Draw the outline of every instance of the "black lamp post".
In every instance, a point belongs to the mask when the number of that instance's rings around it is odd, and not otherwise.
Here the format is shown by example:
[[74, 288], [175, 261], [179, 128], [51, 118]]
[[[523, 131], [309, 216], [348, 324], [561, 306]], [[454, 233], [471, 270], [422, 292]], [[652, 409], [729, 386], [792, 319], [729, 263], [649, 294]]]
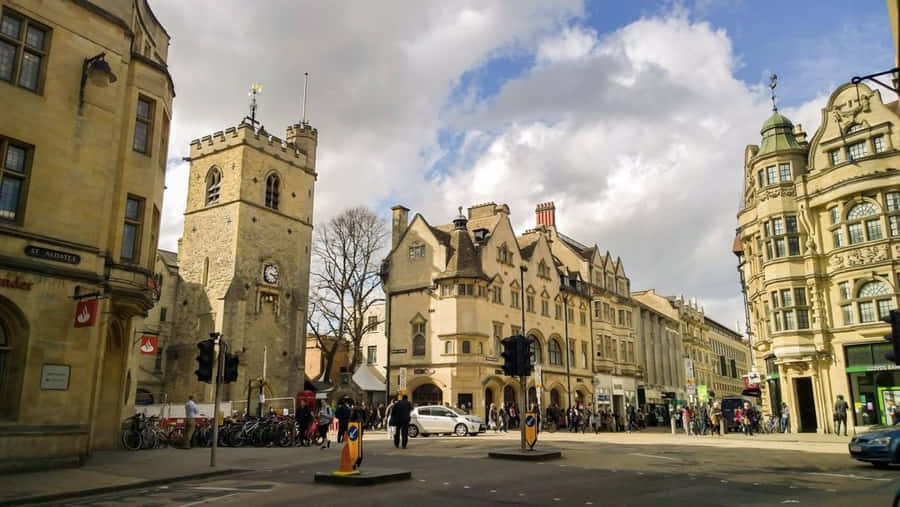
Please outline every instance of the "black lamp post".
[[116, 82], [117, 78], [113, 72], [109, 64], [105, 59], [105, 51], [90, 58], [86, 58], [83, 63], [79, 95], [79, 113], [81, 112], [84, 102], [84, 98], [85, 86], [89, 77], [94, 85], [102, 88]]
[[571, 382], [570, 366], [571, 358], [568, 329], [568, 303], [569, 297], [568, 293], [563, 295], [564, 309], [564, 322], [566, 365], [567, 389], [567, 396], [568, 404], [567, 409], [572, 407]]

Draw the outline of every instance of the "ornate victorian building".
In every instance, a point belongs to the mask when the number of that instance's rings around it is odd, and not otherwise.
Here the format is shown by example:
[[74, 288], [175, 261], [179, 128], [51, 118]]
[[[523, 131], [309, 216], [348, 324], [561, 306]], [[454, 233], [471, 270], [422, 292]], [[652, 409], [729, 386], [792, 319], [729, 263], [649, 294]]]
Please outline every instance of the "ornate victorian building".
[[[599, 402], [607, 405], [635, 395], [635, 377], [641, 373], [635, 358], [628, 280], [620, 263], [595, 247], [587, 247], [557, 232], [552, 202], [537, 206], [537, 227], [516, 238], [506, 205], [489, 203], [470, 207], [467, 216], [459, 215], [449, 225], [432, 226], [418, 213], [410, 222], [407, 209], [399, 205], [393, 209], [392, 249], [384, 264], [384, 279], [388, 299], [386, 320], [391, 343], [389, 376], [392, 395], [399, 390], [409, 391], [415, 404], [444, 403], [469, 406], [480, 415], [492, 403], [517, 402], [518, 382], [501, 374], [500, 339], [520, 332], [534, 338], [533, 359], [539, 371], [529, 379], [529, 400], [539, 399], [542, 408], [554, 403], [562, 407], [575, 402], [590, 403], [594, 393], [604, 393]], [[525, 328], [523, 333], [521, 311], [525, 309]]]
[[898, 102], [884, 103], [881, 94], [864, 85], [846, 84], [834, 91], [822, 111], [821, 125], [808, 143], [801, 128], [776, 111], [762, 126], [760, 146], [750, 145], [745, 149], [744, 198], [734, 250], [739, 257], [748, 303], [748, 314], [757, 364], [766, 366], [762, 400], [768, 412], [778, 412], [783, 401], [791, 408], [794, 430], [825, 432], [832, 430], [832, 406], [837, 395], [843, 395], [851, 405], [850, 426], [864, 426], [885, 421], [885, 407], [900, 396], [893, 386], [900, 385], [899, 369], [883, 357], [889, 346], [882, 336], [890, 330], [880, 319], [896, 306], [900, 241], [900, 146]]

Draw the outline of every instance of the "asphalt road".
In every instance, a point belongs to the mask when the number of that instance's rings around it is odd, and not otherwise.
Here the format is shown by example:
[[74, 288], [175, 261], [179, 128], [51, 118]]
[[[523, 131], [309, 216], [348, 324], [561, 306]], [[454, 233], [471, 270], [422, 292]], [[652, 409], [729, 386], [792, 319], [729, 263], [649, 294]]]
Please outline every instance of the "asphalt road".
[[383, 440], [368, 443], [363, 469], [386, 468], [412, 470], [413, 480], [368, 487], [340, 487], [313, 483], [313, 473], [336, 469], [339, 449], [274, 449], [270, 451], [308, 453], [308, 460], [302, 464], [254, 471], [217, 479], [181, 483], [75, 499], [54, 505], [133, 506], [204, 505], [351, 505], [355, 507], [394, 506], [483, 506], [505, 504], [541, 505], [692, 506], [766, 506], [792, 504], [827, 506], [889, 506], [900, 481], [900, 469], [878, 470], [842, 455], [745, 448], [731, 449], [696, 446], [657, 446], [578, 442], [555, 442], [545, 444], [564, 451], [562, 460], [533, 463], [488, 459], [487, 450], [509, 446], [511, 442], [482, 437], [413, 439], [408, 450], [397, 450]]

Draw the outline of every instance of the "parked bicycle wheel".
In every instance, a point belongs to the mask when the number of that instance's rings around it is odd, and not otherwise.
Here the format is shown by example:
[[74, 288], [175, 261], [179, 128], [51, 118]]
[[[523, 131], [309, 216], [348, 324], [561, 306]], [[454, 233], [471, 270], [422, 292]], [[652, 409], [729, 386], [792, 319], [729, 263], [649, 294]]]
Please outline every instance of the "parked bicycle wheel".
[[130, 429], [123, 431], [122, 436], [122, 442], [124, 447], [129, 450], [135, 451], [141, 449], [143, 443], [140, 433]]

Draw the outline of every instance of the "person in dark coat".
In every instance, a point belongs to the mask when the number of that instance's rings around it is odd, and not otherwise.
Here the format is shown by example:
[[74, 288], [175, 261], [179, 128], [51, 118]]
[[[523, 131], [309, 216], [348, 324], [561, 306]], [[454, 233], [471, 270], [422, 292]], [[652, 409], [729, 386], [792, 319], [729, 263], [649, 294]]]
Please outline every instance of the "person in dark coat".
[[335, 412], [335, 416], [338, 420], [339, 427], [338, 430], [337, 442], [339, 443], [343, 442], [345, 433], [347, 430], [351, 414], [351, 411], [348, 405], [352, 405], [352, 401], [348, 400], [343, 400], [339, 405]]
[[307, 434], [312, 421], [313, 416], [311, 411], [305, 400], [301, 400], [300, 406], [297, 410], [297, 418], [299, 434], [299, 444], [302, 446], [307, 446], [310, 444], [309, 439]]
[[401, 400], [396, 403], [391, 410], [390, 425], [396, 427], [394, 434], [394, 443], [395, 447], [400, 448], [402, 438], [402, 448], [406, 449], [408, 441], [408, 434], [411, 412], [413, 408], [411, 404], [408, 400], [408, 395], [404, 394]]

